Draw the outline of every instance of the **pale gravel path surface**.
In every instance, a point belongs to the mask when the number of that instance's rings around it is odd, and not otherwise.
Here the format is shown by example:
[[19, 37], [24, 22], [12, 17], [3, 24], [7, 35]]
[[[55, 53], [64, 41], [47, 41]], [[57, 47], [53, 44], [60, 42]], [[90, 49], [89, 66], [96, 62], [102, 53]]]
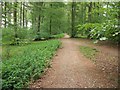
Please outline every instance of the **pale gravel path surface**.
[[61, 39], [62, 43], [62, 48], [57, 51], [57, 55], [54, 57], [52, 63], [51, 61], [51, 65], [52, 67], [48, 69], [46, 73], [41, 78], [30, 85], [30, 88], [99, 88], [97, 87], [104, 88], [110, 88], [117, 87], [117, 84], [113, 81], [108, 78], [107, 79], [107, 74], [103, 73], [100, 69], [98, 69], [94, 63], [85, 57], [84, 57], [82, 53], [80, 53], [79, 49], [79, 45], [80, 45], [78, 41], [73, 39]]

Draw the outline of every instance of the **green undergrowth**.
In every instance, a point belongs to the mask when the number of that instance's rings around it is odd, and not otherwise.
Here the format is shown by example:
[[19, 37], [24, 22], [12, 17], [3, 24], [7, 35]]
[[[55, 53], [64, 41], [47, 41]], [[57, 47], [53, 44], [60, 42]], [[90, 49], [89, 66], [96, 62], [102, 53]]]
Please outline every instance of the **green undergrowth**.
[[[22, 46], [18, 48], [18, 47], [13, 56], [8, 59], [10, 60], [3, 60], [2, 63], [2, 86], [3, 90], [5, 89], [9, 89], [22, 88], [27, 87], [29, 83], [31, 80], [35, 80], [39, 78], [42, 74], [43, 71], [44, 73], [44, 69], [49, 66], [50, 61], [55, 52], [60, 45], [61, 44], [59, 40], [47, 40], [49, 41], [35, 42], [33, 43], [22, 47]], [[19, 52], [20, 50], [20, 54]]]
[[64, 37], [64, 33], [59, 34], [53, 35], [52, 34], [52, 38], [63, 38]]
[[84, 46], [80, 46], [80, 50], [84, 55], [86, 57], [92, 60], [94, 59], [98, 51], [97, 49], [90, 47]]
[[24, 53], [25, 48], [31, 44], [21, 45], [6, 45], [8, 44], [2, 46], [2, 62], [4, 60], [8, 60], [17, 55], [21, 55], [19, 54]]

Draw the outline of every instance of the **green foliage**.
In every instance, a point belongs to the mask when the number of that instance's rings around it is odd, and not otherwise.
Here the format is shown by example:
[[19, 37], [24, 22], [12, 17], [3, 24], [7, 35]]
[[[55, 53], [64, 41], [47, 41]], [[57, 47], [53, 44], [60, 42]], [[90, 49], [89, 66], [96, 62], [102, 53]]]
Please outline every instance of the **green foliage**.
[[41, 34], [41, 38], [48, 39], [50, 38], [50, 34], [47, 32], [42, 32]]
[[82, 35], [80, 36], [87, 36], [87, 38], [90, 34], [91, 29], [94, 27], [92, 23], [85, 23], [87, 24], [79, 25], [77, 27], [78, 29], [77, 33], [80, 34]]
[[41, 40], [41, 36], [39, 32], [34, 36], [34, 40], [37, 41]]
[[80, 46], [80, 50], [84, 55], [85, 56], [90, 59], [93, 59], [98, 51], [99, 50], [97, 50], [94, 48], [89, 47], [85, 46]]
[[32, 41], [33, 36], [31, 36], [35, 34], [32, 33], [32, 30], [28, 30], [27, 28], [18, 28], [16, 32], [17, 34], [17, 38], [15, 38], [15, 32], [13, 27], [10, 27], [6, 28], [2, 28], [2, 43], [5, 44], [20, 44], [18, 45], [22, 44], [21, 45], [28, 43], [30, 43], [31, 39]]
[[64, 33], [53, 35], [48, 34], [50, 33], [44, 32], [40, 32], [42, 33], [37, 33], [39, 34], [35, 35], [35, 39], [33, 39], [37, 41], [38, 40], [44, 40], [48, 39], [53, 38], [55, 39], [56, 37], [56, 39], [61, 38], [65, 37], [64, 36]]
[[49, 39], [50, 38], [50, 34], [46, 32], [40, 32], [42, 33], [38, 32], [36, 36], [35, 34], [34, 40], [38, 41], [43, 39], [44, 40]]
[[28, 46], [26, 45], [30, 45], [31, 44], [27, 44], [23, 45], [2, 45], [2, 60], [6, 60], [10, 59], [10, 58], [18, 55], [24, 52], [22, 51]]
[[27, 28], [18, 28], [17, 33], [17, 37], [20, 39], [27, 39], [28, 35], [27, 36], [28, 32]]
[[[119, 15], [120, 10], [119, 9], [120, 6], [118, 2], [78, 2], [74, 3], [73, 7], [74, 12], [72, 16], [72, 3], [70, 2], [66, 3], [62, 2], [48, 2], [29, 2], [13, 3], [3, 2], [1, 7], [2, 9], [2, 22], [5, 24], [1, 26], [6, 28], [7, 29], [3, 31], [3, 43], [17, 44], [24, 43], [24, 39], [32, 40], [34, 38], [40, 40], [41, 38], [48, 39], [53, 35], [55, 35], [61, 33], [68, 33], [74, 36], [79, 37], [77, 36], [91, 38], [98, 40], [112, 40], [116, 42], [118, 41], [120, 37], [118, 36], [119, 34], [118, 21], [120, 16]], [[16, 30], [17, 32], [18, 37], [16, 39], [14, 35]], [[73, 27], [79, 25], [78, 30], [75, 29], [77, 28], [70, 29]], [[72, 24], [73, 19], [70, 17], [74, 16], [74, 24]], [[28, 31], [28, 28], [32, 28], [30, 29]], [[6, 12], [10, 11], [9, 12], [9, 13]], [[41, 32], [40, 33], [40, 34], [37, 33]]]
[[[115, 42], [118, 42], [120, 38], [119, 33], [120, 35], [119, 26], [119, 7], [120, 5], [116, 2], [106, 2], [102, 3], [98, 2], [91, 2], [93, 3], [87, 2], [82, 2], [84, 3], [77, 4], [77, 10], [78, 18], [80, 14], [80, 18], [81, 16], [80, 20], [78, 19], [80, 22], [77, 22], [78, 26], [77, 24], [77, 32], [76, 37], [85, 37], [96, 40], [96, 41], [107, 40]], [[86, 7], [88, 10], [88, 11], [85, 9]]]
[[[111, 40], [117, 42], [120, 40], [120, 35], [119, 24], [118, 24], [120, 16], [119, 17], [120, 9], [119, 11], [120, 3], [116, 2], [78, 2], [74, 3], [74, 8], [73, 10], [71, 6], [72, 2], [67, 2], [67, 4], [63, 2], [30, 2], [2, 2], [1, 8], [2, 10], [2, 14], [1, 12], [2, 18], [2, 43], [3, 45], [5, 44], [6, 46], [3, 46], [3, 60], [4, 59], [2, 64], [3, 66], [2, 71], [3, 69], [3, 88], [6, 89], [19, 88], [24, 87], [31, 78], [36, 79], [38, 78], [43, 71], [49, 61], [48, 61], [52, 56], [55, 50], [56, 50], [60, 43], [57, 41], [48, 41], [37, 43], [29, 44], [31, 40], [35, 39], [36, 40], [40, 40], [44, 39], [45, 40], [51, 38], [60, 38], [64, 37], [64, 35], [59, 33], [68, 33], [72, 35], [76, 34], [76, 37], [80, 37], [93, 39], [97, 41], [98, 40]], [[81, 45], [81, 49], [85, 55], [91, 58], [93, 58], [89, 56], [94, 56], [95, 51], [96, 50], [85, 47], [83, 49]], [[74, 24], [72, 24], [72, 15], [71, 11], [74, 10]], [[71, 33], [71, 26], [74, 26], [73, 27], [77, 26], [77, 28], [75, 28]], [[10, 46], [11, 43], [14, 46]], [[15, 35], [16, 33], [17, 37]]]
[[8, 60], [3, 60], [2, 65], [2, 88], [5, 89], [22, 88], [26, 86], [27, 84], [28, 86], [29, 81], [33, 79], [34, 80], [36, 80], [41, 75], [44, 70], [49, 64], [50, 60], [59, 46], [60, 44], [61, 43], [57, 40], [49, 40], [51, 41], [35, 42], [33, 43], [25, 46], [22, 48], [21, 46], [21, 54], [20, 52], [18, 56], [17, 54], [12, 57]]
[[64, 33], [60, 33], [62, 34], [53, 35], [50, 37], [55, 38], [63, 38], [64, 37]]
[[15, 38], [14, 37], [14, 30], [11, 26], [11, 28], [2, 28], [2, 43], [5, 44], [9, 44], [13, 43]]
[[3, 47], [2, 45], [2, 60], [7, 59], [9, 59], [11, 57], [11, 53], [10, 55], [11, 50], [10, 46], [8, 46], [4, 48]]
[[120, 35], [120, 31], [118, 29], [118, 25], [115, 23], [118, 21], [114, 20], [108, 20], [110, 21], [105, 21], [107, 22], [100, 24], [102, 23], [87, 23], [82, 25], [78, 25], [78, 29], [77, 33], [80, 34], [82, 35], [80, 36], [86, 36], [92, 39], [99, 40], [111, 40], [117, 42], [118, 42], [120, 38], [119, 33]]

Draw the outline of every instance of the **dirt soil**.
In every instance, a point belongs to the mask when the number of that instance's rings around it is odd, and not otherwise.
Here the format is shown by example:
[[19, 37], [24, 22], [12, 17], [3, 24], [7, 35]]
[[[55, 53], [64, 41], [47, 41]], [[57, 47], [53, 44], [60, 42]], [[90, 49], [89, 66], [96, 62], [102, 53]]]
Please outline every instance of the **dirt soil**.
[[[98, 45], [93, 44], [90, 40], [82, 39], [73, 39], [63, 38], [65, 39], [61, 39], [62, 43], [62, 48], [61, 48], [57, 51], [56, 55], [53, 59], [51, 63], [51, 68], [49, 68], [41, 78], [34, 82], [35, 83], [30, 84], [30, 88], [113, 88], [117, 87], [117, 83], [118, 77], [117, 78], [118, 72], [118, 52], [117, 48], [114, 48], [106, 45], [102, 45], [96, 44]], [[99, 52], [94, 60], [95, 60], [95, 62], [85, 57], [80, 51], [80, 46], [87, 46], [96, 48]], [[66, 37], [68, 37], [67, 35]]]

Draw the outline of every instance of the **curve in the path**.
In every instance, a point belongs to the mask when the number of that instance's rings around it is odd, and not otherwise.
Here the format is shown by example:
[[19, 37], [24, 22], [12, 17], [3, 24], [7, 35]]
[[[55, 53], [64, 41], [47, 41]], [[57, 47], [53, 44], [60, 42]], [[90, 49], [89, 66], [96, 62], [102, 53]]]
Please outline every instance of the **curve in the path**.
[[103, 73], [98, 69], [96, 67], [92, 62], [83, 56], [84, 55], [80, 53], [78, 44], [77, 44], [75, 40], [71, 39], [62, 39], [62, 48], [58, 50], [57, 54], [53, 59], [52, 63], [52, 67], [48, 69], [48, 70], [44, 76], [31, 85], [29, 86], [32, 88], [94, 88], [98, 87], [105, 88], [109, 88], [116, 87], [113, 82], [107, 79], [105, 74]]

